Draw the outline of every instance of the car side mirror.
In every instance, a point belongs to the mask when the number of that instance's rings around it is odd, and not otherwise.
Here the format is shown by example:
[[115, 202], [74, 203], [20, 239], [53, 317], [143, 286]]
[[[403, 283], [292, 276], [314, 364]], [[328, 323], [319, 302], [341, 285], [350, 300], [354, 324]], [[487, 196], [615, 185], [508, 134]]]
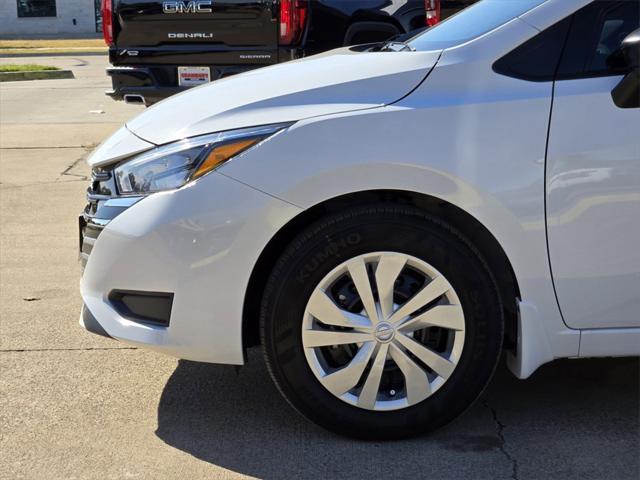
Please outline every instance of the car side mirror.
[[631, 33], [623, 40], [620, 50], [623, 62], [628, 73], [612, 91], [612, 97], [615, 104], [620, 108], [640, 108], [640, 28]]

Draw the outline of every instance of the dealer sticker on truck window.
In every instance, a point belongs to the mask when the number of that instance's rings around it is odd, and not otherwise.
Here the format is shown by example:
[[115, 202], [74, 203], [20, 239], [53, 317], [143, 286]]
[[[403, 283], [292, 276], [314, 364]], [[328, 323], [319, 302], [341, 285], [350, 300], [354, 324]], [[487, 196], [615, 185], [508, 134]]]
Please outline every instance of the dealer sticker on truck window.
[[178, 68], [178, 80], [179, 86], [195, 86], [210, 82], [210, 67], [190, 67], [182, 66]]

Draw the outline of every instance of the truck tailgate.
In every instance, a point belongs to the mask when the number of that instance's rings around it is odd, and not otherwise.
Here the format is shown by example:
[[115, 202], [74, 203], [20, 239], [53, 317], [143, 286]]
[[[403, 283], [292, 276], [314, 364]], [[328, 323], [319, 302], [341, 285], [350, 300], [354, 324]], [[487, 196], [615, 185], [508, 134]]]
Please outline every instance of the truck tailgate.
[[277, 61], [278, 31], [277, 2], [268, 0], [114, 0], [114, 32], [116, 63], [175, 63], [177, 54], [184, 62], [184, 54], [192, 54], [196, 57], [217, 52], [229, 62], [237, 62], [239, 52], [260, 63], [273, 63]]

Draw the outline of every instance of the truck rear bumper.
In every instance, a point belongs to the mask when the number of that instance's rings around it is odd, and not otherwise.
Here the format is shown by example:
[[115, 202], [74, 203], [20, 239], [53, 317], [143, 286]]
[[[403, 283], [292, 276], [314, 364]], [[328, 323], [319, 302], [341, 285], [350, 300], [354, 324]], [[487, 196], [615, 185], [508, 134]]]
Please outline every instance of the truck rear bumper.
[[[156, 66], [132, 66], [107, 68], [106, 72], [112, 79], [112, 89], [105, 92], [109, 96], [115, 100], [125, 100], [149, 105], [189, 88], [178, 86], [177, 66], [167, 65], [158, 65]], [[212, 81], [261, 67], [262, 65], [242, 65], [220, 66], [209, 65]]]

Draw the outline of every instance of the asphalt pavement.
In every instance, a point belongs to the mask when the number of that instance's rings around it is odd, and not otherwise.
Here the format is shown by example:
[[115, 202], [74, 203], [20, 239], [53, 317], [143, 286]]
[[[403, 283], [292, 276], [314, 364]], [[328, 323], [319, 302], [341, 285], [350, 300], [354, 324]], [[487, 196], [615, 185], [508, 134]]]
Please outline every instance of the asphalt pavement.
[[[109, 87], [104, 56], [37, 58], [37, 62], [73, 69], [76, 79], [2, 83], [0, 92], [0, 479], [63, 479], [260, 478], [271, 479], [310, 478], [515, 479], [640, 479], [640, 361], [634, 359], [561, 360], [543, 367], [526, 381], [515, 380], [502, 365], [484, 395], [468, 412], [448, 427], [426, 437], [389, 443], [362, 442], [338, 437], [306, 422], [287, 406], [271, 383], [258, 350], [250, 351], [248, 364], [240, 369], [181, 361], [117, 343], [85, 332], [77, 325], [80, 308], [77, 217], [82, 208], [89, 170], [83, 161], [90, 150], [142, 108], [111, 101], [101, 93]], [[33, 59], [9, 58], [0, 63], [33, 63]]]

